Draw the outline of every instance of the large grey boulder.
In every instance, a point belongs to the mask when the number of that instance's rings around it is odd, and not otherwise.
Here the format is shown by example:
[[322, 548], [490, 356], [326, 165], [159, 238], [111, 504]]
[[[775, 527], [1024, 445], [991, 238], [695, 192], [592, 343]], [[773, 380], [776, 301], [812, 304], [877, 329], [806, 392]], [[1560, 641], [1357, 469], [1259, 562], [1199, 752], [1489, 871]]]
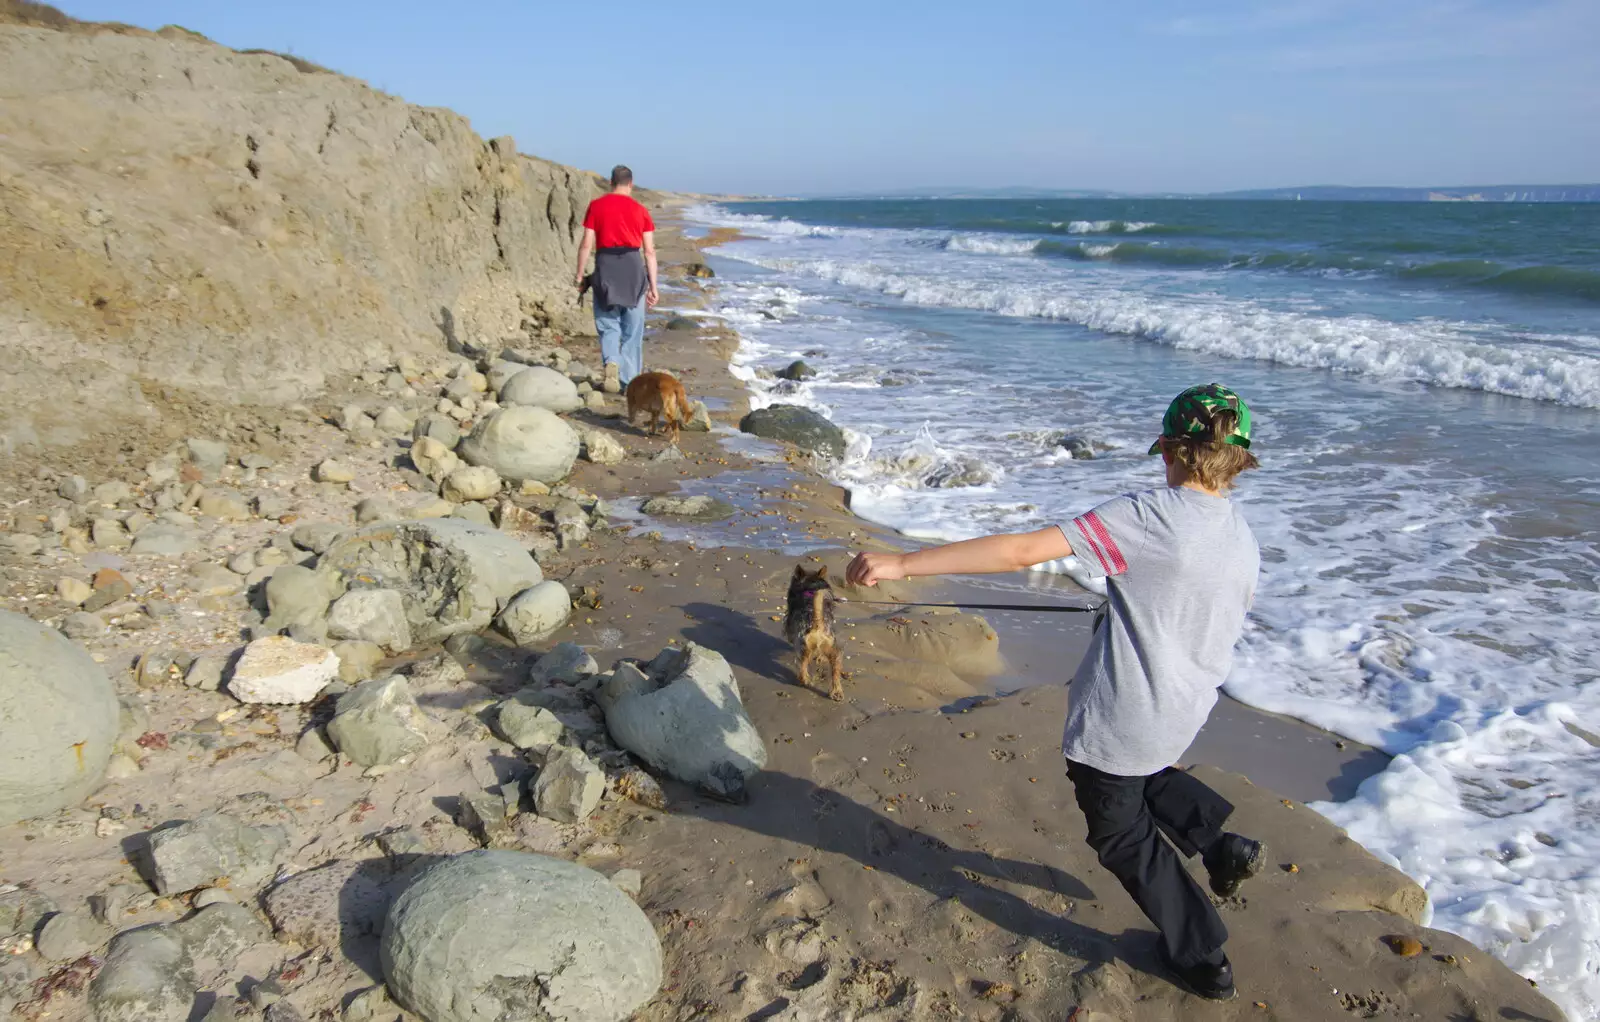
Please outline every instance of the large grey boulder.
[[749, 412], [740, 420], [739, 429], [743, 432], [770, 439], [788, 442], [804, 450], [834, 458], [843, 457], [846, 447], [846, 439], [842, 430], [820, 414], [811, 409], [795, 405], [777, 404]]
[[499, 390], [500, 404], [543, 408], [553, 412], [569, 412], [583, 407], [583, 399], [578, 395], [576, 386], [568, 377], [548, 367], [528, 367], [509, 378]]
[[605, 786], [605, 775], [580, 748], [565, 747], [557, 750], [547, 758], [532, 787], [532, 794], [537, 812], [546, 818], [569, 824], [580, 822], [588, 817], [598, 805]]
[[96, 1022], [187, 1022], [198, 987], [191, 957], [181, 937], [168, 926], [149, 926], [120, 933], [112, 942], [104, 964], [90, 985], [89, 1002]]
[[561, 583], [546, 580], [519, 593], [508, 603], [495, 622], [497, 628], [519, 646], [531, 646], [541, 644], [565, 624], [571, 613], [571, 597]]
[[212, 884], [220, 878], [226, 878], [234, 889], [243, 890], [270, 877], [288, 847], [289, 835], [281, 825], [249, 825], [223, 813], [209, 813], [187, 822], [148, 834], [148, 862], [151, 882], [160, 895], [177, 894]]
[[421, 711], [402, 676], [396, 675], [361, 683], [338, 699], [335, 716], [327, 726], [328, 736], [342, 755], [360, 765], [369, 767], [391, 765], [421, 750], [428, 743], [428, 721]]
[[660, 668], [647, 675], [628, 663], [620, 664], [596, 696], [604, 712], [608, 729], [617, 744], [643, 759], [654, 768], [724, 799], [743, 800], [746, 780], [766, 765], [766, 751], [762, 738], [744, 710], [737, 682], [726, 660], [714, 651], [691, 642], [684, 651], [667, 649], [652, 663]]
[[340, 592], [353, 583], [395, 591], [402, 596], [414, 645], [431, 645], [462, 632], [477, 632], [490, 624], [497, 612], [517, 594], [543, 581], [542, 572], [530, 554], [512, 537], [490, 527], [458, 519], [442, 518], [376, 524], [348, 533], [324, 552], [317, 570]]
[[120, 709], [114, 688], [104, 671], [83, 648], [56, 631], [10, 611], [0, 611], [0, 826], [55, 811], [78, 802], [98, 787], [117, 736]]
[[652, 998], [662, 979], [660, 943], [648, 919], [626, 894], [598, 873], [573, 863], [519, 851], [487, 850], [464, 853], [426, 869], [395, 901], [388, 914], [381, 949], [383, 972], [393, 999], [428, 1022], [480, 1022], [491, 1019], [544, 1019], [565, 1022], [619, 1022]]
[[335, 639], [360, 640], [376, 644], [392, 652], [401, 652], [411, 648], [412, 640], [404, 599], [400, 593], [386, 589], [352, 589], [333, 602], [328, 615], [328, 634]]
[[493, 468], [502, 478], [512, 482], [531, 480], [552, 484], [564, 479], [571, 470], [579, 451], [578, 435], [569, 425], [547, 409], [513, 405], [499, 409], [480, 422], [459, 446], [459, 453], [469, 464]]

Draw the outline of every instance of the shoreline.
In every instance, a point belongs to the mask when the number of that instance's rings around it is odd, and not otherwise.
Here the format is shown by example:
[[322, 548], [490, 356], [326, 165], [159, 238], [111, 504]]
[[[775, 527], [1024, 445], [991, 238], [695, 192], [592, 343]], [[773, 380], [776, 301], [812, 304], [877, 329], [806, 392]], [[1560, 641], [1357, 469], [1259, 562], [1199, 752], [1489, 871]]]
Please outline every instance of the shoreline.
[[[636, 518], [596, 528], [588, 540], [540, 558], [545, 573], [579, 601], [556, 640], [581, 644], [602, 666], [691, 640], [725, 656], [769, 754], [743, 805], [727, 805], [665, 780], [665, 810], [609, 795], [586, 822], [561, 826], [524, 811], [505, 845], [573, 860], [608, 874], [639, 871], [639, 901], [666, 951], [663, 989], [633, 1017], [642, 1022], [751, 1018], [813, 1022], [971, 1018], [995, 1022], [1125, 1019], [1340, 1018], [1369, 1006], [1430, 1017], [1495, 1009], [1555, 1020], [1554, 1009], [1511, 972], [1461, 939], [1421, 927], [1422, 891], [1296, 801], [1210, 767], [1204, 776], [1239, 806], [1239, 826], [1267, 837], [1281, 863], [1225, 904], [1242, 999], [1211, 1006], [1180, 992], [1160, 974], [1148, 925], [1091, 855], [1058, 758], [1065, 688], [1038, 685], [1050, 647], [1027, 648], [1027, 622], [857, 607], [839, 617], [850, 673], [842, 705], [798, 684], [776, 620], [795, 561], [819, 558], [842, 570], [845, 551], [897, 541], [849, 513], [842, 493], [792, 454], [731, 450], [720, 434], [685, 433], [680, 461], [655, 461], [667, 445], [616, 420], [609, 411], [570, 416], [626, 449], [620, 464], [577, 463], [569, 484], [610, 502], [678, 492], [683, 485], [726, 493], [740, 510], [723, 524], [683, 527], [710, 540], [664, 538], [673, 522]], [[218, 587], [216, 564], [319, 519], [348, 527], [358, 499], [429, 497], [407, 465], [407, 444], [351, 434], [328, 421], [350, 400], [376, 404], [377, 384], [356, 379], [324, 393], [309, 416], [234, 408], [255, 436], [258, 414], [275, 423], [273, 466], [231, 485], [292, 500], [292, 523], [256, 516], [228, 525], [199, 516], [205, 548], [164, 560], [100, 552], [6, 563], [4, 606], [60, 620], [54, 580], [114, 559], [133, 590], [110, 629], [84, 639], [131, 705], [122, 747], [131, 766], [80, 806], [0, 830], [1, 878], [83, 915], [87, 897], [121, 892], [119, 929], [187, 916], [190, 898], [152, 896], [126, 851], [155, 826], [218, 809], [285, 826], [291, 834], [283, 874], [387, 863], [393, 834], [407, 832], [432, 856], [481, 847], [456, 817], [464, 797], [515, 790], [529, 764], [483, 724], [487, 707], [523, 689], [537, 653], [480, 637], [385, 660], [374, 673], [404, 667], [434, 736], [411, 762], [379, 771], [301, 752], [318, 721], [308, 706], [241, 708], [233, 697], [140, 670], [152, 652], [236, 650], [251, 607], [244, 576]], [[284, 929], [232, 968], [201, 977], [220, 998], [272, 975], [303, 1014], [334, 1012], [375, 982], [375, 937], [334, 910], [323, 928]], [[739, 340], [722, 324], [670, 330], [671, 311], [711, 298], [683, 269], [700, 248], [669, 229], [661, 244], [671, 303], [651, 317], [647, 361], [677, 373], [719, 426], [736, 424], [748, 401], [727, 366]], [[972, 583], [887, 584], [878, 598], [940, 598]], [[352, 484], [308, 483], [312, 465], [333, 454], [356, 469]], [[1269, 718], [1248, 715], [1217, 733], [1218, 755], [1249, 729], [1272, 734]], [[85, 1018], [82, 987], [50, 1005], [52, 1017]], [[1379, 938], [1412, 936], [1430, 953], [1400, 958]], [[229, 896], [251, 908], [272, 885], [239, 883]], [[592, 361], [593, 338], [569, 339], [575, 359]], [[38, 963], [35, 979], [58, 975], [58, 963]], [[428, 670], [458, 664], [463, 679]]]

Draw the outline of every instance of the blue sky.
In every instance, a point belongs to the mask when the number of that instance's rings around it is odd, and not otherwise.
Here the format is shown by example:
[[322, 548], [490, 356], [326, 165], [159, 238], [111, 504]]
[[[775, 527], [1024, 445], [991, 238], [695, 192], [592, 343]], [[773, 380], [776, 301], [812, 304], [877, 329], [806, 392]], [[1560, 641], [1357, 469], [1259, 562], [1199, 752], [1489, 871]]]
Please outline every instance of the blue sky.
[[59, 7], [83, 19], [184, 25], [230, 46], [289, 50], [416, 102], [459, 110], [486, 136], [511, 134], [523, 151], [596, 170], [627, 161], [643, 184], [681, 190], [799, 194], [960, 185], [1199, 191], [1312, 184], [1428, 185], [1589, 182], [1600, 173], [1600, 0], [1292, 0], [1214, 3], [972, 0], [647, 3], [497, 2], [154, 0], [64, 0]]

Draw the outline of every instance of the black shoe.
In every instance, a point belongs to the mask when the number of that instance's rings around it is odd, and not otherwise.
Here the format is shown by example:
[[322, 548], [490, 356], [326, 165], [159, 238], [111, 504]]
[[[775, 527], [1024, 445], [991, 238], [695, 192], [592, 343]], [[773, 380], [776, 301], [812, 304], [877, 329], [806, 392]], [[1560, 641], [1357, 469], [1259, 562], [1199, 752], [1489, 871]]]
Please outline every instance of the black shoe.
[[1231, 964], [1223, 954], [1220, 964], [1202, 963], [1186, 967], [1176, 965], [1167, 954], [1163, 945], [1160, 950], [1162, 962], [1177, 981], [1179, 986], [1202, 998], [1218, 1001], [1233, 1000], [1237, 995]]
[[1259, 873], [1264, 863], [1266, 850], [1262, 843], [1234, 833], [1224, 833], [1203, 855], [1202, 859], [1209, 876], [1211, 890], [1219, 897], [1231, 897], [1236, 893], [1243, 881]]

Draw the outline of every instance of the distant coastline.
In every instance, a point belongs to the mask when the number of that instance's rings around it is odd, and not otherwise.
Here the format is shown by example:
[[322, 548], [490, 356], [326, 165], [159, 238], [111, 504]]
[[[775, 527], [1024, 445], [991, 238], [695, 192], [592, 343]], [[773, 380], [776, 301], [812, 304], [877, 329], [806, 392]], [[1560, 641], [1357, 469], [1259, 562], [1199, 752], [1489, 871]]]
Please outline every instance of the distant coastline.
[[[1600, 183], [1586, 184], [1547, 185], [1516, 184], [1440, 187], [1339, 186], [1324, 185], [1205, 193], [1169, 192], [1125, 192], [1085, 189], [1040, 189], [1020, 187], [994, 188], [931, 188], [896, 191], [803, 196], [810, 199], [859, 200], [958, 199], [1147, 199], [1387, 202], [1600, 203]], [[775, 201], [783, 197], [768, 197], [763, 201]]]

